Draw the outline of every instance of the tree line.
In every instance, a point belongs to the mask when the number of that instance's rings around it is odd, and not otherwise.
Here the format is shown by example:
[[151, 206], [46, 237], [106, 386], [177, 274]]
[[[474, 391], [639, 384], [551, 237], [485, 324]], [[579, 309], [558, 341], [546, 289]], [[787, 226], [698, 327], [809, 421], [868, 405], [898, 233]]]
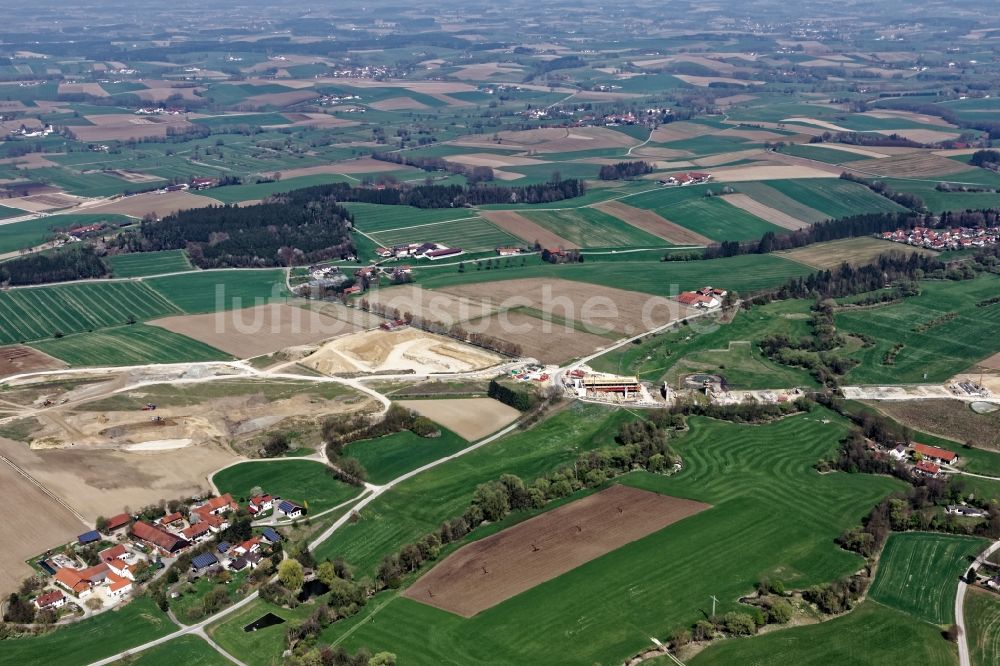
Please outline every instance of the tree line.
[[294, 197], [289, 200], [273, 199], [251, 206], [226, 205], [178, 211], [158, 221], [147, 216], [138, 230], [124, 233], [110, 241], [109, 247], [124, 252], [143, 252], [176, 249], [186, 249], [193, 263], [201, 268], [286, 266], [301, 265], [355, 254], [349, 232], [353, 222], [353, 216], [330, 196]]
[[650, 163], [643, 161], [625, 161], [602, 166], [599, 172], [599, 178], [602, 180], [614, 180], [633, 179], [639, 176], [652, 173], [655, 168]]
[[271, 197], [275, 200], [330, 197], [339, 202], [357, 202], [387, 205], [407, 205], [419, 208], [445, 208], [507, 203], [549, 203], [580, 196], [586, 192], [586, 183], [577, 179], [565, 179], [529, 185], [511, 187], [491, 185], [464, 186], [460, 185], [428, 185], [388, 187], [383, 189], [352, 186], [346, 183], [337, 183], [310, 187]]
[[28, 285], [107, 277], [110, 272], [93, 246], [81, 245], [57, 252], [28, 254], [0, 264], [0, 285]]

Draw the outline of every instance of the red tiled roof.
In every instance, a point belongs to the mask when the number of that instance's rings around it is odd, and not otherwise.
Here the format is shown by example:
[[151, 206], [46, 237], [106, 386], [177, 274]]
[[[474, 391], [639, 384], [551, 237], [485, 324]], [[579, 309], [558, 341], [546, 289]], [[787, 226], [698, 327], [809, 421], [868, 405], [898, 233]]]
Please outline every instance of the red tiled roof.
[[927, 461], [920, 461], [916, 466], [916, 470], [926, 473], [934, 475], [938, 474], [940, 472], [940, 468], [937, 464]]
[[205, 520], [194, 524], [185, 529], [181, 532], [184, 536], [186, 538], [190, 540], [198, 537], [210, 531], [211, 526], [208, 520]]
[[184, 517], [180, 512], [173, 512], [175, 513], [168, 514], [162, 517], [158, 522], [162, 525], [167, 525], [180, 520]]
[[110, 591], [117, 591], [132, 584], [133, 582], [114, 573], [108, 573], [108, 579], [110, 582]]
[[114, 530], [124, 526], [131, 521], [131, 516], [127, 513], [122, 513], [107, 519], [107, 530]]
[[83, 591], [89, 589], [90, 585], [89, 581], [85, 580], [80, 576], [80, 572], [74, 569], [68, 568], [60, 568], [56, 573], [54, 578], [56, 582], [63, 585], [75, 594], [78, 594]]
[[160, 528], [141, 521], [133, 524], [132, 529], [132, 534], [138, 538], [164, 550], [171, 551], [181, 547], [184, 541], [183, 539]]
[[112, 560], [119, 559], [127, 553], [124, 544], [119, 544], [104, 550], [99, 553], [100, 560], [107, 562]]
[[35, 603], [39, 608], [43, 608], [57, 602], [65, 596], [61, 590], [52, 590], [36, 598]]
[[917, 443], [912, 446], [913, 450], [925, 457], [941, 459], [946, 462], [950, 462], [957, 458], [957, 454], [951, 451], [927, 445]]

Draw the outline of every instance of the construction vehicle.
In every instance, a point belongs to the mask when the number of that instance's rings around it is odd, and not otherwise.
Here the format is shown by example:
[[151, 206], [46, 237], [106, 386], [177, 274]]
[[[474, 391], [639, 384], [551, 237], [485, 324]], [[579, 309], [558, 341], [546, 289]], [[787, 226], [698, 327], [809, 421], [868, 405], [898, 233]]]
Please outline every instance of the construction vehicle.
[[142, 407], [142, 411], [152, 411], [156, 410], [157, 406], [153, 403], [147, 403]]

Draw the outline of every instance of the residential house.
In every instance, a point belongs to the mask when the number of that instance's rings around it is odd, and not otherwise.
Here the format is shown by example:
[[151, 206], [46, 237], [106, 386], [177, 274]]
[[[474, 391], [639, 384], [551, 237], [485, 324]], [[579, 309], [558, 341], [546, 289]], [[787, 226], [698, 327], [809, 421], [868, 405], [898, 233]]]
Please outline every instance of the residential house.
[[121, 560], [114, 559], [105, 563], [112, 573], [122, 578], [134, 581], [135, 578], [136, 564], [128, 564]]
[[901, 461], [905, 459], [907, 455], [907, 448], [902, 444], [900, 444], [895, 447], [889, 450], [889, 457], [896, 461]]
[[201, 505], [192, 509], [190, 519], [192, 523], [199, 522], [207, 519], [211, 516], [215, 516], [237, 510], [238, 506], [229, 492], [221, 496], [212, 498], [208, 500]]
[[107, 593], [108, 597], [112, 599], [121, 599], [130, 594], [133, 589], [133, 581], [117, 575], [112, 572], [108, 574], [107, 578], [109, 583]]
[[697, 292], [690, 291], [683, 292], [676, 297], [676, 300], [683, 305], [703, 309], [710, 309], [719, 307], [722, 303], [718, 298], [701, 294]]
[[92, 587], [90, 581], [82, 577], [79, 570], [64, 567], [56, 571], [54, 578], [55, 583], [63, 587], [73, 595], [82, 599], [89, 595]]
[[132, 525], [132, 535], [139, 540], [169, 556], [182, 551], [190, 545], [184, 538], [166, 531], [163, 528], [139, 521]]
[[262, 531], [261, 535], [265, 541], [272, 544], [282, 541], [281, 537], [273, 528], [269, 527], [265, 527]]
[[915, 465], [915, 471], [919, 474], [933, 478], [937, 477], [940, 472], [940, 466], [934, 463], [926, 460], [922, 460]]
[[34, 601], [36, 607], [40, 610], [49, 608], [56, 609], [65, 605], [66, 601], [66, 597], [61, 590], [51, 590], [37, 597]]
[[957, 463], [959, 458], [957, 454], [951, 451], [937, 447], [916, 443], [912, 447], [913, 453], [919, 453], [923, 459], [942, 464], [942, 463], [952, 465]]
[[230, 553], [239, 556], [245, 556], [248, 554], [257, 552], [260, 548], [261, 537], [255, 536], [232, 548]]
[[178, 527], [183, 523], [184, 517], [180, 512], [173, 512], [175, 513], [168, 514], [156, 521], [160, 526], [167, 527]]
[[248, 509], [251, 514], [255, 514], [270, 510], [273, 508], [273, 498], [269, 495], [258, 495], [250, 498], [248, 505]]
[[301, 517], [303, 514], [303, 508], [295, 503], [288, 500], [282, 500], [278, 506], [278, 511], [287, 517], [293, 519]]

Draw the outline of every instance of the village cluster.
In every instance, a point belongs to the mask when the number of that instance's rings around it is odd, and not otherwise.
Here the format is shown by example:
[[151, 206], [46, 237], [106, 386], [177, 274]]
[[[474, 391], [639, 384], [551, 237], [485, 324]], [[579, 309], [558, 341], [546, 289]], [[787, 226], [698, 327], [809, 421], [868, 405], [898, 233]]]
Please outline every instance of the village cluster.
[[925, 227], [915, 227], [911, 229], [899, 229], [880, 235], [885, 240], [941, 251], [980, 248], [997, 244], [1000, 240], [1000, 227], [978, 228], [961, 227], [946, 229], [933, 229]]
[[[96, 529], [80, 535], [77, 542], [57, 552], [47, 554], [38, 560], [37, 567], [51, 578], [32, 603], [40, 610], [58, 610], [71, 605], [78, 606], [82, 612], [112, 608], [131, 596], [138, 586], [156, 577], [186, 551], [220, 536], [231, 524], [241, 507], [230, 493], [204, 500], [185, 511], [173, 511], [152, 521], [139, 519], [129, 513], [122, 513], [107, 519]], [[191, 574], [198, 575], [221, 569], [237, 572], [254, 569], [264, 557], [261, 549], [280, 542], [282, 538], [273, 527], [265, 526], [258, 533], [238, 543], [220, 542], [210, 549], [194, 556], [191, 561]], [[260, 493], [248, 499], [244, 508], [251, 517], [258, 520], [271, 516], [287, 522], [303, 517], [306, 509], [292, 501]], [[88, 563], [81, 551], [96, 550], [97, 564]]]
[[[959, 461], [959, 456], [954, 452], [938, 447], [917, 443], [911, 445], [899, 444], [894, 448], [888, 450], [887, 454], [890, 459], [906, 464], [911, 467], [914, 473], [931, 478], [937, 478], [942, 472], [942, 466], [949, 467], [956, 465]], [[965, 507], [949, 507], [948, 512], [965, 515], [971, 515], [965, 512]], [[979, 511], [970, 508], [969, 511]]]

